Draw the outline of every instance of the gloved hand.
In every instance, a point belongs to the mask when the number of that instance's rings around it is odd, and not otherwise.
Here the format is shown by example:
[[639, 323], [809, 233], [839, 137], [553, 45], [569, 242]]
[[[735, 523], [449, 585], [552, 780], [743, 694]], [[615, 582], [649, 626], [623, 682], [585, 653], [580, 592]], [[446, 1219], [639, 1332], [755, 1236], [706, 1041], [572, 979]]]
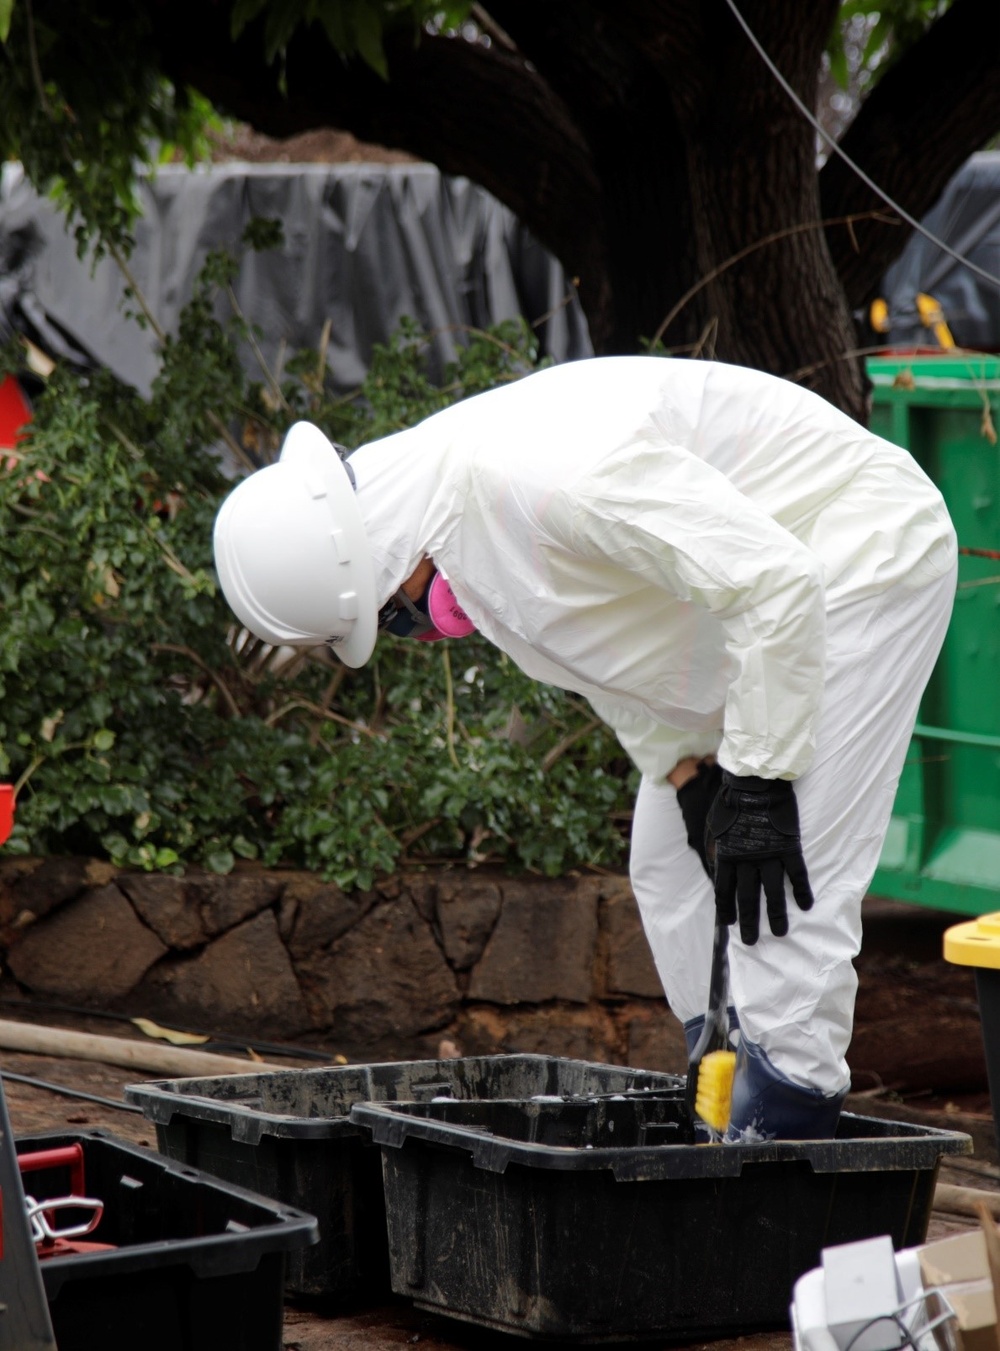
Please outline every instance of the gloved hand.
[[760, 924], [760, 894], [762, 885], [770, 929], [777, 938], [787, 934], [789, 926], [785, 899], [784, 878], [788, 874], [796, 904], [803, 910], [811, 909], [814, 900], [801, 847], [797, 807], [792, 782], [737, 775], [723, 770], [721, 788], [711, 808], [708, 821], [709, 835], [716, 852], [715, 890], [718, 921], [731, 926], [739, 917], [740, 935], [746, 945], [757, 943]]
[[707, 856], [707, 823], [709, 811], [722, 783], [722, 769], [716, 762], [699, 761], [694, 775], [677, 790], [677, 799], [686, 828], [688, 844], [698, 853], [709, 879], [714, 881], [714, 871]]

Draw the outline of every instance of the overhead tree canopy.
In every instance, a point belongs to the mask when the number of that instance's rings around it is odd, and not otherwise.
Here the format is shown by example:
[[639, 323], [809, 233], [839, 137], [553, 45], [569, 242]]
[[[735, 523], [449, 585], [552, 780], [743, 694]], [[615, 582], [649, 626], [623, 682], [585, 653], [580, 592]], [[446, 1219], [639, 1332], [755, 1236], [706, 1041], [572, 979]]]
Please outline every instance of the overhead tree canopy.
[[[53, 171], [56, 154], [72, 154], [83, 185], [108, 212], [107, 193], [121, 190], [143, 132], [189, 141], [198, 117], [184, 114], [186, 91], [194, 90], [219, 109], [277, 138], [328, 125], [411, 152], [480, 183], [513, 209], [577, 279], [596, 350], [628, 353], [659, 333], [668, 350], [697, 351], [802, 379], [854, 415], [864, 417], [864, 389], [854, 319], [910, 233], [907, 226], [834, 154], [817, 168], [817, 135], [751, 44], [732, 11], [735, 5], [774, 64], [809, 109], [815, 105], [824, 50], [842, 13], [880, 8], [883, 28], [892, 14], [929, 25], [907, 47], [897, 41], [891, 66], [867, 94], [842, 143], [855, 162], [913, 218], [923, 215], [964, 160], [1000, 130], [1000, 13], [995, 0], [888, 0], [880, 6], [836, 0], [493, 0], [486, 5], [395, 0], [183, 0], [0, 0], [0, 38], [9, 21], [0, 82], [0, 150], [21, 156], [37, 182]], [[159, 94], [154, 77], [165, 74], [182, 99], [178, 106]]]

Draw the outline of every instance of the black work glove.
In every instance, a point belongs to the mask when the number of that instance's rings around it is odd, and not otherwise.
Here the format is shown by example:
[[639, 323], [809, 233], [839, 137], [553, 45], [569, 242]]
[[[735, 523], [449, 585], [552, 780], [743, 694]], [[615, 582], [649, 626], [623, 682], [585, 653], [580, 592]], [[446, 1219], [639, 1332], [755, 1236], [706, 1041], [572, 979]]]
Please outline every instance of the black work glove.
[[760, 893], [763, 886], [770, 931], [777, 937], [785, 936], [789, 928], [785, 897], [784, 878], [787, 873], [797, 905], [803, 910], [811, 909], [814, 901], [801, 848], [797, 806], [791, 782], [722, 772], [722, 787], [711, 808], [708, 821], [709, 836], [716, 852], [715, 890], [718, 922], [730, 926], [739, 918], [740, 936], [746, 945], [757, 943], [760, 925]]
[[707, 855], [707, 824], [709, 811], [722, 783], [722, 769], [716, 762], [708, 763], [701, 761], [697, 766], [696, 774], [677, 790], [677, 799], [685, 825], [689, 845], [699, 856], [710, 880], [714, 880], [714, 872]]

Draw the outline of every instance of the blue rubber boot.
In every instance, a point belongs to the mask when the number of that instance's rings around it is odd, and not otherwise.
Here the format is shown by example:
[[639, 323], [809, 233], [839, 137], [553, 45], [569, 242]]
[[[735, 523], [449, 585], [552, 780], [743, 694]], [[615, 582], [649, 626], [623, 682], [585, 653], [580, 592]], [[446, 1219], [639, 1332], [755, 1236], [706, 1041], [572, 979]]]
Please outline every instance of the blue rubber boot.
[[761, 1047], [741, 1037], [737, 1053], [730, 1123], [725, 1139], [730, 1142], [760, 1139], [802, 1140], [834, 1138], [847, 1090], [831, 1095], [795, 1084], [774, 1067]]
[[[704, 1013], [682, 1024], [689, 1058], [693, 1054], [705, 1023]], [[739, 1038], [739, 1023], [736, 1011], [733, 1006], [729, 1006], [727, 1010], [729, 1018], [730, 1036], [730, 1044], [732, 1049], [736, 1049]]]

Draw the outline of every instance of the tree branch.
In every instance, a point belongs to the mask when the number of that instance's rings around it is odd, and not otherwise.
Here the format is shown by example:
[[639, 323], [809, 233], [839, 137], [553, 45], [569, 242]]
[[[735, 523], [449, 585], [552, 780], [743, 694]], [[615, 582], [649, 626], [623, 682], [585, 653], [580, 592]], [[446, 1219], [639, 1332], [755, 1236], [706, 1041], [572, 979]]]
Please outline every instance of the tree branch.
[[467, 175], [503, 201], [574, 273], [592, 269], [601, 247], [579, 229], [580, 220], [599, 220], [600, 184], [587, 147], [566, 107], [520, 54], [496, 43], [489, 47], [460, 38], [424, 34], [416, 45], [410, 31], [385, 37], [390, 79], [383, 81], [360, 60], [344, 60], [331, 48], [318, 24], [299, 30], [289, 44], [284, 67], [287, 95], [279, 85], [280, 70], [264, 63], [260, 20], [249, 25], [234, 44], [230, 38], [227, 6], [206, 6], [199, 0], [160, 1], [153, 9], [156, 40], [168, 75], [178, 87], [193, 86], [219, 107], [271, 136], [284, 137], [319, 127], [345, 128], [363, 139], [406, 150], [436, 164], [445, 173]]
[[[584, 230], [598, 230], [605, 243], [604, 290], [596, 291], [596, 275], [574, 266], [581, 278], [581, 294], [595, 347], [600, 351], [634, 351], [641, 336], [647, 338], [675, 296], [687, 287], [695, 267], [695, 238], [685, 145], [662, 71], [650, 59], [648, 47], [659, 42], [663, 30], [672, 31], [663, 0], [632, 0], [634, 22], [614, 0], [577, 0], [572, 4], [537, 5], [530, 0], [494, 0], [489, 10], [567, 108], [585, 140], [602, 186]], [[692, 2], [676, 0], [669, 7], [673, 12]], [[655, 257], [655, 268], [643, 263]]]
[[[889, 196], [918, 220], [931, 208], [956, 170], [1000, 128], [1000, 13], [995, 0], [958, 0], [876, 85], [843, 138], [842, 148]], [[830, 253], [853, 308], [864, 304], [891, 262], [899, 255], [911, 232], [908, 227], [890, 230], [871, 222], [857, 227], [857, 249], [842, 234], [829, 236]], [[823, 215], [857, 214], [885, 206], [839, 157], [832, 154], [819, 175]]]
[[172, 653], [183, 656], [195, 665], [205, 674], [218, 690], [233, 717], [240, 717], [240, 708], [228, 687], [219, 675], [191, 649], [184, 645], [169, 643], [152, 643], [151, 648], [152, 652]]

